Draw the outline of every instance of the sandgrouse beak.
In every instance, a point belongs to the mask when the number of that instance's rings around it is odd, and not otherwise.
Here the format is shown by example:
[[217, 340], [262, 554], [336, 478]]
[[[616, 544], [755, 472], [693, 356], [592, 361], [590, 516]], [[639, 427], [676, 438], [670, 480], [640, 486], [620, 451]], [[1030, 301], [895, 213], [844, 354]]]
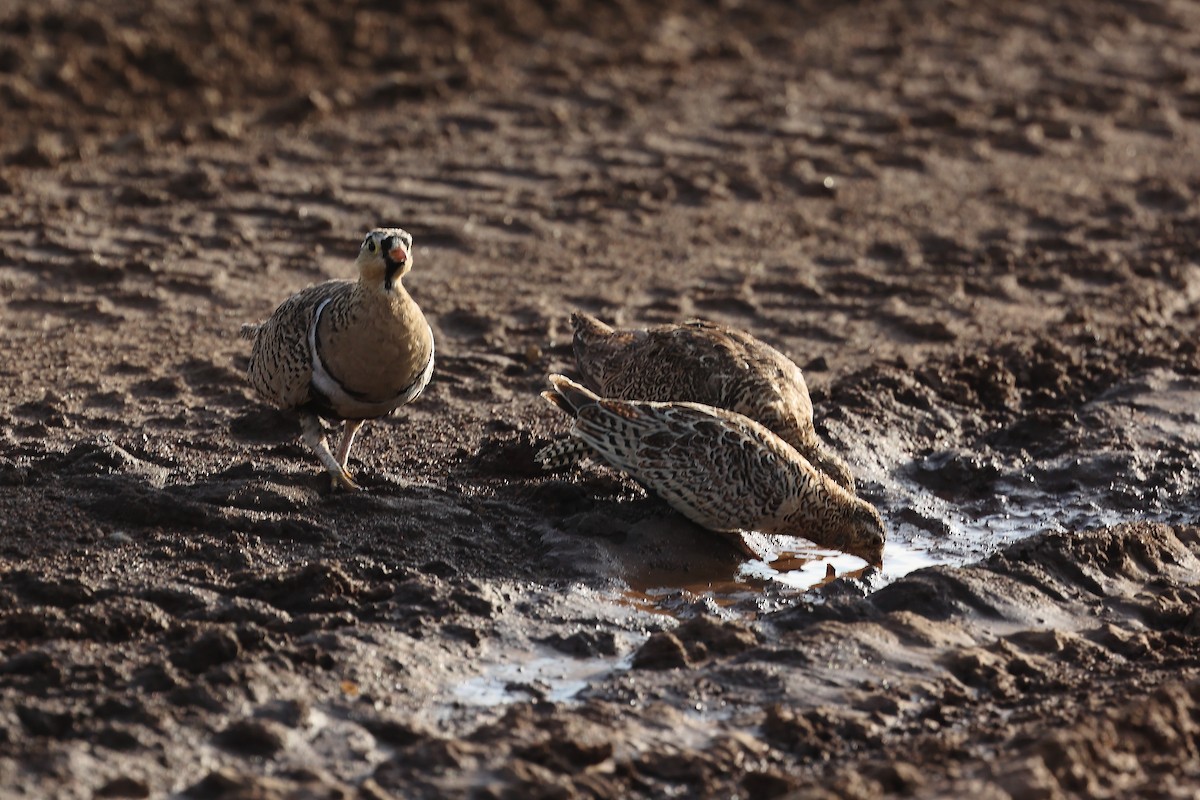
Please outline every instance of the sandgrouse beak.
[[401, 265], [405, 264], [408, 258], [408, 253], [404, 246], [403, 242], [397, 237], [388, 237], [384, 242], [384, 249], [387, 254], [389, 259], [395, 263]]

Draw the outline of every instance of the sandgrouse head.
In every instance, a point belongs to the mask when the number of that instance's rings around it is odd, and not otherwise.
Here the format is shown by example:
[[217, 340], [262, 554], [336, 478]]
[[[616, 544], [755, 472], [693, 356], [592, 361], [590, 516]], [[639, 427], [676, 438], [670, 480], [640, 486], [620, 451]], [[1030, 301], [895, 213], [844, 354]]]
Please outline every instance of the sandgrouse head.
[[411, 254], [412, 240], [411, 234], [399, 228], [378, 228], [368, 232], [362, 244], [356, 262], [361, 282], [371, 286], [380, 286], [386, 291], [392, 291], [400, 278], [410, 270], [412, 258]]
[[877, 568], [882, 567], [885, 532], [882, 520], [877, 510], [867, 502], [859, 500], [855, 505], [852, 515], [852, 532], [850, 540], [844, 550], [863, 559]]

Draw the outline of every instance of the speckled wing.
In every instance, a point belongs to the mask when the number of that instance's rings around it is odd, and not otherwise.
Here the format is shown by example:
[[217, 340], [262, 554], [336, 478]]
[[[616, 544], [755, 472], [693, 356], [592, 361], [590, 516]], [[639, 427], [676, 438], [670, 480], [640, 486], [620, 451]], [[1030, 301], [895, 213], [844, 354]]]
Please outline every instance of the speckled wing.
[[312, 355], [309, 344], [309, 331], [318, 308], [325, 300], [333, 300], [352, 291], [354, 283], [349, 281], [329, 281], [301, 291], [284, 301], [265, 323], [259, 327], [255, 337], [248, 368], [248, 378], [252, 386], [265, 400], [283, 409], [299, 408], [311, 400], [311, 388], [313, 372]]
[[766, 425], [794, 446], [818, 444], [813, 426], [813, 408], [803, 373], [796, 364], [774, 348], [743, 331], [701, 319], [639, 331], [616, 331], [593, 318], [578, 312], [572, 318], [576, 331], [574, 340], [575, 358], [586, 383], [605, 397], [627, 400], [676, 401], [696, 402], [736, 411]]
[[[781, 352], [746, 332], [701, 319], [642, 330], [617, 330], [582, 312], [572, 314], [576, 361], [585, 382], [604, 397], [632, 401], [693, 402], [730, 410], [761, 423], [801, 453], [811, 465], [824, 472], [849, 491], [855, 492], [855, 481], [846, 463], [821, 442], [814, 427], [812, 401], [801, 369]], [[544, 462], [549, 468], [565, 462], [568, 455], [558, 454]]]
[[[816, 439], [813, 427], [814, 411], [808, 388], [801, 369], [789, 358], [771, 346], [740, 330], [721, 328], [722, 334], [734, 343], [733, 349], [742, 355], [750, 372], [758, 377], [755, 396], [762, 397], [768, 407], [760, 413], [767, 418], [774, 414], [787, 428], [796, 430], [799, 437]], [[740, 398], [747, 408], [752, 408], [752, 395]], [[765, 423], [765, 419], [752, 415], [756, 419]], [[699, 323], [708, 328], [712, 323]], [[774, 426], [767, 424], [774, 431]]]
[[661, 496], [677, 510], [704, 527], [721, 532], [752, 528], [757, 521], [773, 519], [787, 498], [795, 494], [799, 484], [809, 481], [800, 465], [804, 460], [788, 445], [763, 426], [739, 414], [700, 404], [631, 402], [602, 399], [579, 408], [573, 433], [588, 443], [604, 459]]

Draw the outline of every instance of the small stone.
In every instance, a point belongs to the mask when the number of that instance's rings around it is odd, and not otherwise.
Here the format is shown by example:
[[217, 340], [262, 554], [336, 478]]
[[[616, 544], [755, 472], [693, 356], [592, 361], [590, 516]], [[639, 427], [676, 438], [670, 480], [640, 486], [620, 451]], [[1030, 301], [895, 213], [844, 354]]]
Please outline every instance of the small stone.
[[362, 719], [361, 724], [377, 739], [392, 747], [406, 747], [426, 738], [425, 734], [400, 719], [388, 716], [373, 716]]
[[608, 631], [595, 632], [587, 631], [578, 631], [570, 635], [553, 634], [539, 641], [565, 654], [578, 658], [609, 656], [615, 656], [617, 652], [616, 640], [614, 634]]
[[189, 647], [181, 653], [176, 653], [172, 660], [179, 667], [196, 674], [204, 672], [210, 668], [236, 659], [241, 651], [241, 646], [236, 636], [230, 631], [221, 629], [212, 631], [201, 636]]
[[175, 670], [169, 664], [151, 664], [134, 673], [132, 685], [144, 691], [153, 693], [170, 691], [180, 687], [181, 683]]
[[1055, 776], [1040, 757], [1033, 756], [1013, 764], [1008, 764], [995, 778], [998, 785], [1012, 796], [1034, 800], [1061, 800], [1067, 796]]
[[149, 785], [144, 781], [128, 776], [120, 776], [110, 780], [98, 789], [95, 796], [102, 798], [148, 798], [151, 792]]
[[260, 706], [255, 712], [256, 717], [277, 722], [290, 728], [300, 728], [306, 726], [311, 719], [312, 711], [310, 704], [303, 700], [277, 700]]
[[59, 668], [50, 654], [40, 650], [33, 650], [15, 655], [0, 664], [0, 674], [10, 674], [25, 675], [44, 674], [51, 671], [58, 673]]
[[687, 652], [682, 642], [674, 633], [667, 631], [661, 631], [652, 635], [635, 654], [632, 660], [632, 668], [639, 669], [663, 670], [685, 667], [689, 666]]
[[67, 737], [73, 730], [75, 721], [71, 714], [66, 712], [54, 712], [28, 705], [17, 707], [16, 712], [18, 717], [28, 733], [33, 736], [61, 739]]
[[756, 646], [757, 640], [753, 632], [744, 626], [736, 623], [726, 622], [706, 616], [699, 616], [685, 622], [676, 629], [674, 634], [688, 649], [688, 654], [695, 660], [699, 660], [701, 651], [705, 656], [732, 655], [743, 652]]
[[218, 744], [229, 751], [245, 755], [269, 757], [282, 749], [287, 741], [287, 730], [277, 722], [263, 719], [246, 719], [233, 723], [215, 737]]
[[869, 776], [880, 784], [884, 792], [889, 795], [914, 796], [925, 786], [926, 780], [924, 775], [919, 768], [908, 762], [898, 761], [882, 765], [866, 770]]
[[141, 748], [143, 744], [136, 734], [124, 728], [116, 727], [111, 727], [100, 731], [96, 735], [96, 743], [111, 750], [127, 752]]

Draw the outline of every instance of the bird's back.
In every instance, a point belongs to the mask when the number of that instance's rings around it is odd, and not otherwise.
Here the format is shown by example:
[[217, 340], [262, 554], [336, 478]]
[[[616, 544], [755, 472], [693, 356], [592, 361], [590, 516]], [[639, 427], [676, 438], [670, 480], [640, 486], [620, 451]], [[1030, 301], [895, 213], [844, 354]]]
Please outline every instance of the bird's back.
[[854, 478], [843, 460], [825, 447], [815, 432], [812, 403], [802, 371], [790, 358], [750, 334], [713, 322], [698, 320], [640, 330], [617, 330], [584, 313], [573, 314], [575, 358], [586, 383], [604, 397], [665, 402], [694, 402], [725, 409], [744, 415], [767, 427], [847, 490], [855, 491]]
[[764, 424], [794, 446], [810, 446], [814, 440], [812, 403], [801, 370], [783, 354], [748, 334], [711, 322], [695, 320], [678, 325], [664, 325], [637, 332], [599, 328], [585, 315], [579, 315], [574, 343], [577, 362], [587, 384], [604, 397], [628, 400], [696, 402], [734, 411]]

